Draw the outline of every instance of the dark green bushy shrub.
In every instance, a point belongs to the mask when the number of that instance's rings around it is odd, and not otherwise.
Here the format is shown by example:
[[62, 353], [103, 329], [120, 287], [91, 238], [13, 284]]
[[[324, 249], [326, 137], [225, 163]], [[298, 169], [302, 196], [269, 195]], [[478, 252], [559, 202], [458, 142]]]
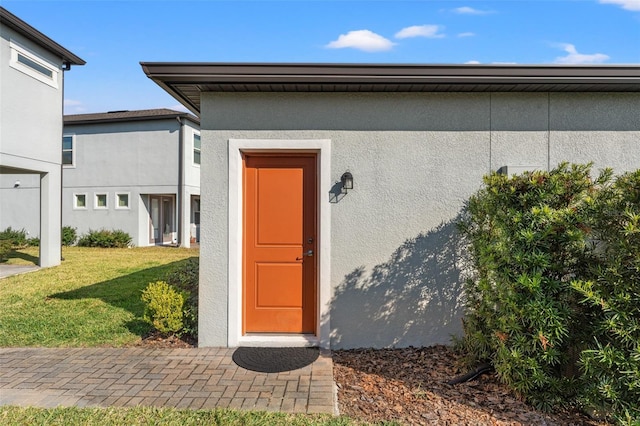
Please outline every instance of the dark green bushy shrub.
[[467, 354], [469, 362], [490, 361], [501, 380], [538, 408], [549, 409], [570, 399], [575, 391], [576, 361], [588, 337], [588, 330], [584, 325], [590, 313], [582, 307], [569, 282], [577, 276], [583, 276], [591, 260], [589, 218], [594, 206], [596, 189], [610, 178], [609, 170], [594, 182], [590, 177], [590, 166], [562, 164], [550, 172], [534, 172], [512, 177], [496, 174], [485, 177], [485, 186], [469, 200], [466, 218], [460, 224], [460, 230], [468, 241], [476, 276], [468, 281], [465, 289], [468, 302], [464, 326], [465, 336], [457, 345]]
[[145, 305], [144, 316], [144, 320], [150, 323], [158, 331], [165, 334], [171, 334], [180, 332], [183, 327], [183, 310], [186, 297], [185, 293], [163, 281], [157, 281], [148, 285], [142, 293], [142, 300]]
[[27, 234], [25, 229], [15, 230], [11, 228], [13, 227], [9, 227], [0, 232], [0, 240], [6, 240], [10, 241], [13, 248], [17, 248], [26, 247], [28, 244], [27, 238]]
[[198, 296], [199, 274], [199, 258], [194, 257], [182, 262], [172, 269], [166, 276], [165, 281], [169, 284], [184, 292], [187, 296], [183, 314], [184, 322], [183, 333], [188, 335], [197, 340], [198, 312]]
[[62, 229], [61, 241], [63, 246], [73, 246], [76, 242], [78, 238], [77, 235], [77, 229], [69, 226], [64, 226]]
[[132, 239], [130, 235], [121, 230], [107, 230], [104, 229], [100, 230], [91, 230], [86, 234], [79, 238], [77, 245], [83, 247], [92, 247], [115, 248], [122, 248], [130, 246]]
[[574, 280], [573, 287], [584, 298], [584, 302], [594, 310], [593, 337], [590, 343], [591, 348], [582, 352], [580, 359], [582, 369], [584, 390], [581, 401], [589, 408], [615, 416], [621, 423], [640, 424], [640, 170], [619, 176], [613, 185], [603, 190], [593, 219], [594, 233], [598, 241], [597, 262], [592, 263], [588, 279]]
[[12, 245], [11, 241], [7, 240], [4, 240], [0, 239], [0, 261], [5, 261], [12, 250]]
[[640, 424], [640, 257], [640, 170], [613, 179], [611, 170], [604, 170], [595, 181], [590, 178], [590, 165], [561, 165], [549, 172], [528, 173], [510, 178], [496, 174], [485, 177], [485, 186], [469, 200], [466, 215], [459, 227], [468, 244], [475, 275], [466, 283], [467, 313], [464, 322], [465, 336], [456, 343], [470, 364], [485, 361], [492, 363], [502, 381], [537, 407], [545, 409], [568, 403], [581, 403], [584, 407], [625, 424]]

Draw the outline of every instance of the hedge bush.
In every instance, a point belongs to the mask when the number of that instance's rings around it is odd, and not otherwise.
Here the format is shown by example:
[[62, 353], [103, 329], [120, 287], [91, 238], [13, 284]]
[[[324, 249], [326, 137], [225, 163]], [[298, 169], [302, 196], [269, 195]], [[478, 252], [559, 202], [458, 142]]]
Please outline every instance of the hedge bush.
[[99, 230], [91, 230], [86, 234], [82, 235], [78, 240], [77, 245], [83, 247], [121, 248], [129, 247], [131, 245], [132, 239], [129, 234], [121, 230], [110, 230], [103, 229]]
[[177, 265], [169, 272], [165, 278], [167, 283], [184, 292], [187, 296], [183, 311], [184, 325], [180, 333], [188, 335], [197, 340], [198, 328], [198, 297], [199, 275], [199, 258], [195, 257], [186, 260]]
[[22, 248], [28, 246], [27, 233], [25, 229], [15, 230], [11, 227], [7, 227], [6, 229], [0, 232], [0, 240], [10, 241], [12, 248]]
[[157, 281], [148, 285], [142, 293], [142, 300], [145, 305], [144, 316], [144, 320], [151, 324], [158, 331], [165, 334], [171, 334], [180, 332], [184, 326], [183, 319], [183, 311], [186, 295], [181, 291], [163, 281]]
[[613, 413], [621, 423], [640, 424], [640, 170], [619, 176], [612, 186], [603, 190], [593, 220], [594, 234], [598, 241], [597, 261], [591, 264], [588, 279], [574, 280], [571, 285], [583, 298], [584, 302], [594, 310], [593, 337], [590, 343], [590, 348], [581, 352], [580, 361], [583, 374], [582, 381], [584, 388], [580, 399], [585, 406], [602, 413]]
[[76, 242], [78, 238], [77, 235], [77, 229], [69, 226], [64, 226], [62, 229], [61, 239], [63, 247], [64, 246], [73, 246]]
[[500, 379], [526, 400], [543, 409], [581, 402], [625, 422], [640, 421], [637, 415], [640, 360], [638, 342], [640, 337], [639, 246], [637, 229], [640, 212], [638, 173], [625, 175], [614, 180], [610, 169], [604, 171], [595, 179], [591, 179], [591, 165], [570, 165], [565, 163], [548, 172], [533, 172], [511, 177], [495, 174], [484, 177], [485, 186], [469, 200], [464, 218], [459, 225], [462, 234], [467, 240], [475, 275], [466, 282], [467, 312], [464, 321], [464, 336], [456, 346], [465, 353], [469, 364], [487, 360], [493, 365]]

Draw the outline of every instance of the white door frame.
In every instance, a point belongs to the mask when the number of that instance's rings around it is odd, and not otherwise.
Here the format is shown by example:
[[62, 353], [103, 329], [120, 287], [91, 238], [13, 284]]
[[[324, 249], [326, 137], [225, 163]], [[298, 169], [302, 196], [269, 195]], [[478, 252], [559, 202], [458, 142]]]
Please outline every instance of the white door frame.
[[[330, 283], [331, 215], [328, 199], [331, 186], [331, 141], [327, 139], [229, 139], [229, 229], [228, 254], [229, 258], [228, 283], [228, 327], [227, 339], [229, 347], [246, 346], [317, 346], [330, 349], [330, 325], [329, 314], [331, 291]], [[243, 246], [243, 177], [242, 153], [317, 153], [317, 171], [318, 193], [317, 208], [318, 242], [317, 312], [315, 335], [261, 334], [242, 336]]]

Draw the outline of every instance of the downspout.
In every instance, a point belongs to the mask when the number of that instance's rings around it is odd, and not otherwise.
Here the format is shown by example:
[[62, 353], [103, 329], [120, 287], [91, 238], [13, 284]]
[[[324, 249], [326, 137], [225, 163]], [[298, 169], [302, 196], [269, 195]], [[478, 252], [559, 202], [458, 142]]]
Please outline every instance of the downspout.
[[177, 240], [178, 246], [183, 246], [183, 216], [182, 212], [184, 200], [183, 194], [184, 188], [184, 149], [184, 123], [182, 117], [176, 117], [179, 124], [179, 137], [178, 146], [179, 150], [178, 155], [178, 180], [177, 203], [177, 222], [178, 226], [177, 233]]

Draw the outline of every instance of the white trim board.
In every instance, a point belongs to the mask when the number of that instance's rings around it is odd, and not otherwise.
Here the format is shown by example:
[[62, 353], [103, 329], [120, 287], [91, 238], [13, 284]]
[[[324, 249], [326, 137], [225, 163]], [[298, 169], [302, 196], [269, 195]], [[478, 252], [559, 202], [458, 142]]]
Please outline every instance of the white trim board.
[[[317, 346], [330, 349], [330, 302], [331, 210], [327, 198], [331, 185], [331, 141], [327, 139], [229, 139], [229, 215], [228, 254], [229, 258], [228, 283], [228, 328], [227, 341], [229, 348], [243, 345], [252, 346]], [[320, 257], [318, 267], [318, 284], [317, 328], [315, 336], [303, 335], [242, 335], [242, 251], [243, 231], [242, 227], [243, 207], [242, 153], [316, 153], [318, 164], [318, 236], [318, 252]]]

